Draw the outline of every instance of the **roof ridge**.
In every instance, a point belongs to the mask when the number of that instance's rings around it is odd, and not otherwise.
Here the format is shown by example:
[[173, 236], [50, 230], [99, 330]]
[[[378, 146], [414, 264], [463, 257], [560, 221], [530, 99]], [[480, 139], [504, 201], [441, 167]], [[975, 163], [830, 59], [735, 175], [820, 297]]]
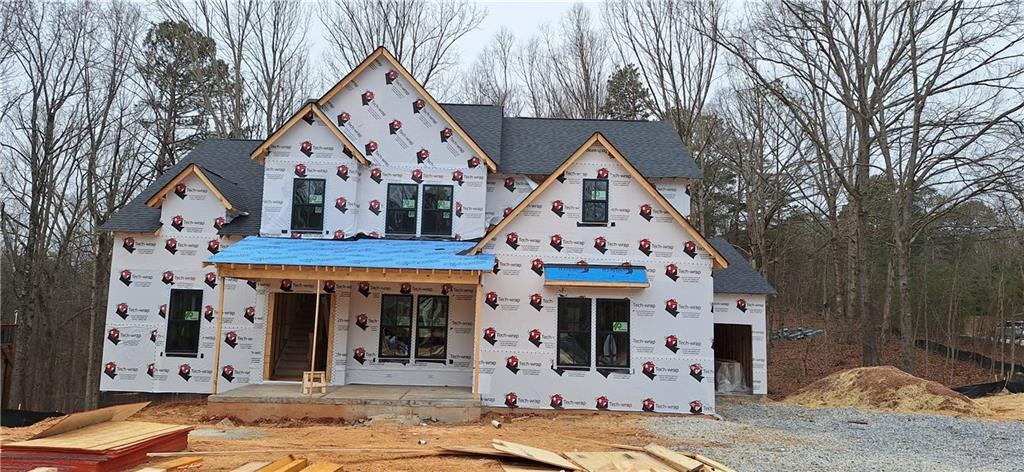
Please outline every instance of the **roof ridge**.
[[636, 120], [616, 119], [594, 118], [579, 118], [557, 117], [540, 117], [518, 116], [509, 116], [503, 118], [506, 120], [514, 119], [531, 120], [551, 120], [564, 121], [587, 122], [611, 122], [634, 123], [671, 123], [665, 120]]

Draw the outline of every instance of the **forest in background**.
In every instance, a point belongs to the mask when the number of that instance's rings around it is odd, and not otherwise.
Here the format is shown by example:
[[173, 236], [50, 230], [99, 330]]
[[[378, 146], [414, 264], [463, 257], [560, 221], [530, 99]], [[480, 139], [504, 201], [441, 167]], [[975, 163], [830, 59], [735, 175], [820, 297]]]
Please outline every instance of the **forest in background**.
[[[652, 0], [576, 5], [528, 38], [500, 29], [477, 57], [462, 57], [458, 44], [488, 15], [484, 5], [459, 1], [331, 0], [315, 3], [244, 0], [159, 0], [151, 5], [122, 2], [0, 2], [0, 196], [2, 200], [2, 317], [6, 324], [18, 318], [16, 378], [6, 407], [71, 411], [96, 405], [112, 237], [95, 229], [201, 140], [214, 137], [262, 139], [290, 117], [298, 105], [337, 81], [378, 45], [384, 45], [441, 101], [503, 105], [506, 116], [664, 120], [674, 124], [705, 176], [692, 187], [692, 221], [706, 235], [724, 235], [740, 248], [780, 292], [770, 300], [772, 328], [813, 313], [840, 327], [843, 342], [860, 346], [862, 365], [878, 364], [880, 342], [900, 340], [902, 369], [914, 373], [914, 339], [927, 338], [952, 345], [968, 324], [988, 327], [1024, 317], [1024, 126], [1024, 13], [1018, 1], [861, 3], [778, 0], [740, 4]], [[322, 22], [324, 38], [308, 37], [310, 21]], [[312, 43], [324, 44], [322, 57], [312, 57]]]

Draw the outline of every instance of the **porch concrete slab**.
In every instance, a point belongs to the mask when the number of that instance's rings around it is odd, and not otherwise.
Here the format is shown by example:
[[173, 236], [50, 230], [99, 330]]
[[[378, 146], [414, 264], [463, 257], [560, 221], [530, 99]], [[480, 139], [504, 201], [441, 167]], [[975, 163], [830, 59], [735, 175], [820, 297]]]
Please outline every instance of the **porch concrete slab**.
[[328, 392], [323, 398], [330, 400], [336, 399], [359, 400], [387, 400], [396, 401], [400, 400], [409, 393], [411, 387], [407, 386], [373, 385], [347, 385], [338, 387], [329, 387]]
[[479, 419], [482, 410], [480, 401], [474, 400], [471, 390], [466, 387], [397, 386], [387, 385], [357, 385], [329, 386], [326, 393], [302, 394], [300, 384], [269, 384], [249, 385], [208, 397], [207, 409], [209, 414], [235, 417], [244, 421], [255, 421], [260, 419], [309, 418], [330, 418], [352, 420], [378, 415], [415, 415], [423, 417], [433, 417], [445, 422], [464, 422]]

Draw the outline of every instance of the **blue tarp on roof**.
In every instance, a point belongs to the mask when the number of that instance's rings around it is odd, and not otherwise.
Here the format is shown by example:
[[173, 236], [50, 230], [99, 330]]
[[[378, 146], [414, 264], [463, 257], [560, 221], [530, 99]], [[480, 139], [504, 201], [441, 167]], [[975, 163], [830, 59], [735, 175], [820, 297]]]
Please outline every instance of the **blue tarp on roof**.
[[647, 273], [645, 268], [640, 266], [612, 266], [548, 264], [544, 266], [544, 276], [547, 283], [563, 283], [606, 284], [627, 284], [648, 285]]
[[460, 270], [491, 270], [494, 262], [494, 255], [461, 255], [474, 246], [474, 242], [450, 241], [394, 240], [383, 239], [333, 240], [270, 238], [249, 236], [204, 261], [208, 263], [263, 264], [297, 266], [344, 267], [372, 268]]

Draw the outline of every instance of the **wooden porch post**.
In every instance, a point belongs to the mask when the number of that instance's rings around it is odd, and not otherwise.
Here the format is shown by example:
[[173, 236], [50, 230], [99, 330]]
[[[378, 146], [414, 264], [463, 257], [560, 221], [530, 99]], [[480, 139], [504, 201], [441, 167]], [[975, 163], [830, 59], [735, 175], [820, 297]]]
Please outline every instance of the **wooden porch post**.
[[218, 389], [220, 373], [220, 357], [222, 340], [221, 338], [222, 334], [223, 320], [225, 282], [225, 278], [221, 276], [219, 279], [217, 318], [217, 322], [215, 342], [213, 377], [213, 386], [212, 393], [215, 394], [219, 393]]
[[316, 345], [318, 330], [319, 313], [320, 303], [320, 285], [321, 281], [316, 279], [315, 302], [315, 309], [314, 328], [312, 340], [311, 353], [312, 353], [311, 358], [310, 372], [315, 372], [316, 350]]
[[475, 286], [474, 326], [473, 324], [474, 342], [473, 367], [473, 383], [472, 392], [475, 400], [480, 401], [479, 380], [480, 352], [480, 341], [481, 333], [479, 332], [481, 323], [482, 287], [482, 275]]

